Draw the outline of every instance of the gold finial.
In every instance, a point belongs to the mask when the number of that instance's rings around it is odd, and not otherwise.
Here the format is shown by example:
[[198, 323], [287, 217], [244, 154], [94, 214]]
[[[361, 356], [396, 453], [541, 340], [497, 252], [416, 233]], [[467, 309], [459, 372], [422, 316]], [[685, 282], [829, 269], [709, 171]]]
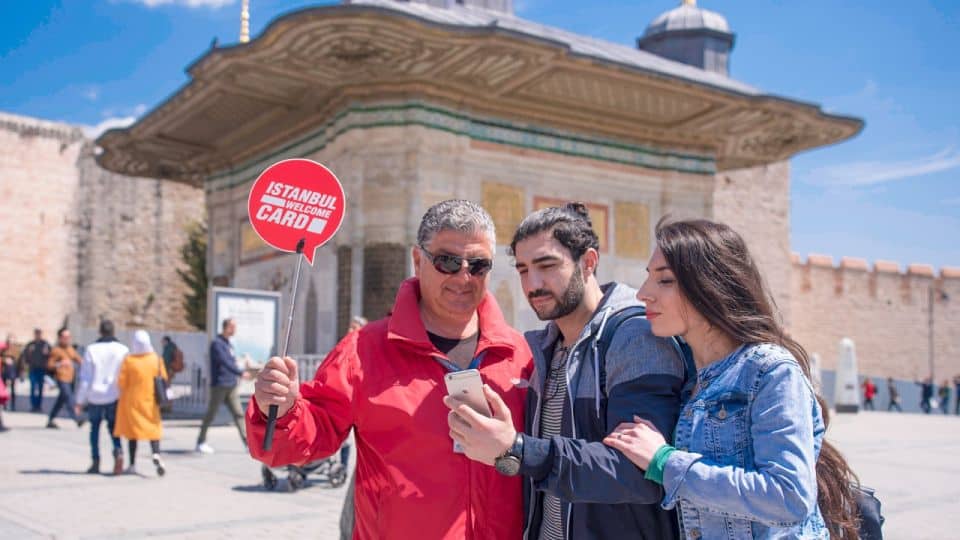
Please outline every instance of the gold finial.
[[682, 5], [696, 6], [696, 0], [682, 0]]
[[239, 39], [240, 43], [245, 43], [249, 42], [249, 0], [242, 0], [241, 17], [241, 25]]

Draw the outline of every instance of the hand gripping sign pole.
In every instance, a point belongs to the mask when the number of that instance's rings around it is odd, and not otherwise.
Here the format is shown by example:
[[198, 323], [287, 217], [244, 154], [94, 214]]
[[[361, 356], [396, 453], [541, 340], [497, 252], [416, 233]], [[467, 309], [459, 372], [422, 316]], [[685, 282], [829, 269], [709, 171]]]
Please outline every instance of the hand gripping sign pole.
[[[301, 255], [305, 244], [305, 238], [301, 238], [296, 247], [297, 261], [292, 287], [290, 311], [286, 323], [285, 335], [280, 352], [280, 358], [285, 358], [287, 353], [296, 303], [295, 299], [297, 294], [302, 259]], [[272, 443], [278, 411], [278, 406], [274, 404], [270, 404], [268, 411], [268, 415], [263, 446], [263, 451], [268, 451], [272, 448]]]
[[[344, 195], [342, 186], [337, 178], [321, 164], [305, 159], [288, 159], [269, 166], [254, 182], [248, 198], [248, 215], [253, 229], [265, 243], [279, 250], [298, 254], [292, 287], [291, 305], [280, 355], [281, 359], [286, 356], [294, 315], [301, 264], [301, 253], [312, 266], [318, 249], [329, 240], [339, 229], [344, 217]], [[264, 451], [270, 451], [278, 412], [278, 405], [270, 405], [263, 447]]]

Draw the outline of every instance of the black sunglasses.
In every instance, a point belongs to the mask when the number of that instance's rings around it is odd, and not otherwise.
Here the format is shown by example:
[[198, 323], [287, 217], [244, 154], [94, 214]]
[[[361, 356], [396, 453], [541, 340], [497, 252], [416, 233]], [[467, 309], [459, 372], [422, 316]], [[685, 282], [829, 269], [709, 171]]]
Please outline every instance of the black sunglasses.
[[458, 256], [443, 254], [434, 255], [422, 246], [418, 246], [431, 262], [436, 270], [441, 273], [449, 275], [457, 274], [463, 267], [463, 262], [466, 261], [468, 271], [472, 276], [481, 277], [491, 270], [493, 265], [493, 260], [486, 258], [466, 258]]

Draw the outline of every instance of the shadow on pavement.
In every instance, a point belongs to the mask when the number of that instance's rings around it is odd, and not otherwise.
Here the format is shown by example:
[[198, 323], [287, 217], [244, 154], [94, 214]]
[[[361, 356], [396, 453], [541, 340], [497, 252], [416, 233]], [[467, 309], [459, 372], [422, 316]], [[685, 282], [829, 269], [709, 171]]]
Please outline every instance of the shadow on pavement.
[[[286, 488], [278, 484], [277, 489], [271, 490], [266, 488], [263, 484], [245, 485], [233, 486], [231, 489], [238, 492], [259, 493], [275, 491], [273, 492], [284, 493], [289, 492]], [[285, 485], [285, 481], [281, 483]]]
[[66, 470], [44, 469], [37, 469], [35, 470], [23, 470], [17, 471], [21, 474], [32, 474], [55, 475], [89, 475], [84, 471], [70, 471]]
[[192, 449], [175, 449], [169, 450], [165, 449], [161, 449], [160, 452], [162, 454], [169, 455], [173, 455], [201, 456], [201, 454]]

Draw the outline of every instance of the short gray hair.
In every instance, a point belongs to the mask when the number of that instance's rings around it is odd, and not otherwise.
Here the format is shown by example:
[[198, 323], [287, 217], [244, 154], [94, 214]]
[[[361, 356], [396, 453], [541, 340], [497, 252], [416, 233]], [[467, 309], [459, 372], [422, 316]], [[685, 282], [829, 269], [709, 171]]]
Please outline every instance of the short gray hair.
[[417, 237], [417, 245], [424, 246], [430, 243], [435, 235], [442, 230], [452, 230], [467, 233], [485, 233], [488, 238], [492, 248], [496, 245], [495, 227], [492, 219], [488, 213], [479, 205], [469, 200], [444, 200], [429, 208], [421, 219]]

